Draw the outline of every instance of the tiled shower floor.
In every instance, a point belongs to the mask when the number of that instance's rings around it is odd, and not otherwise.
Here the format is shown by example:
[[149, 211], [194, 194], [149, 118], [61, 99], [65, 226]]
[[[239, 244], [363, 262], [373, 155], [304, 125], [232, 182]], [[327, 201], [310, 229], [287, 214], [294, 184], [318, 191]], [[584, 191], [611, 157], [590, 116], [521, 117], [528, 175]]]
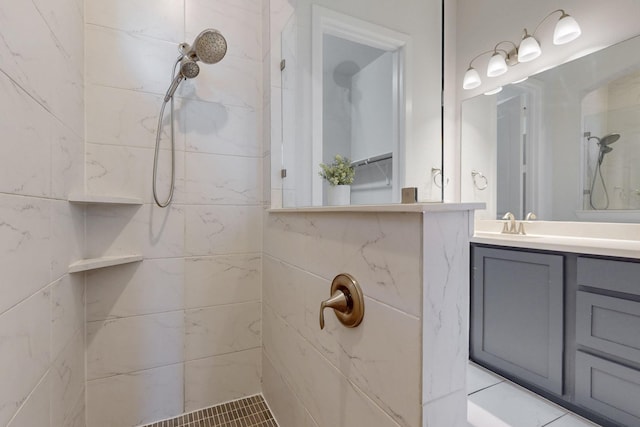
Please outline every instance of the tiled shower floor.
[[157, 422], [143, 427], [279, 427], [261, 395], [257, 395], [193, 412], [171, 419]]

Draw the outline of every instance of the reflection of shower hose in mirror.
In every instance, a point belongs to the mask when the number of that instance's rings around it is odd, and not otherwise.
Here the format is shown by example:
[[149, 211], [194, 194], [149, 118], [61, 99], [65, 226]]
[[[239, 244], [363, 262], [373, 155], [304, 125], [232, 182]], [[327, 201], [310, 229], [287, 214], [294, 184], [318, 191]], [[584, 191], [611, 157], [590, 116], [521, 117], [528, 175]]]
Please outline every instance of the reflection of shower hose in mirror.
[[[475, 188], [481, 191], [485, 190], [488, 186], [488, 180], [484, 174], [478, 171], [472, 169], [471, 173], [473, 184]], [[480, 182], [479, 184], [478, 180], [479, 178]]]
[[[601, 166], [601, 162], [597, 162], [593, 177], [589, 194], [589, 204], [593, 210], [603, 210], [608, 209], [609, 205], [609, 198], [604, 179], [602, 173]], [[593, 200], [593, 196], [595, 185], [596, 179], [599, 174], [601, 180], [604, 192], [605, 198], [605, 204], [603, 208], [597, 208], [594, 204]]]
[[[443, 184], [442, 168], [435, 168], [435, 167], [431, 169], [433, 184], [438, 188], [442, 188]], [[448, 185], [449, 181], [448, 177], [444, 183], [445, 188]]]

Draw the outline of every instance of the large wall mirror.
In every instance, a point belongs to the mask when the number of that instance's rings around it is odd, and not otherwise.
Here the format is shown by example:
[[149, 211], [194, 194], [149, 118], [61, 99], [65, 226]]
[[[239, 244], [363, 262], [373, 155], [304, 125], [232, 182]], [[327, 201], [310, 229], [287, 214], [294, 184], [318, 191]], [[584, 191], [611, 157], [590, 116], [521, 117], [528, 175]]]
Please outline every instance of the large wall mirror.
[[462, 201], [485, 201], [488, 209], [477, 213], [480, 219], [499, 219], [508, 211], [522, 219], [528, 212], [535, 212], [539, 219], [569, 221], [640, 222], [640, 54], [640, 36], [631, 39], [529, 77], [526, 81], [505, 87], [499, 94], [478, 96], [463, 102], [461, 121], [461, 174], [460, 187]]
[[[371, 0], [365, 3], [354, 0], [298, 0], [285, 20], [280, 16], [275, 23], [273, 16], [291, 3], [272, 1], [272, 39], [279, 39], [278, 51], [282, 54], [279, 86], [272, 90], [272, 97], [279, 96], [282, 115], [280, 123], [272, 121], [272, 127], [281, 125], [282, 134], [272, 132], [272, 155], [282, 152], [282, 172], [280, 180], [283, 207], [317, 206], [328, 205], [329, 183], [319, 176], [320, 163], [330, 164], [337, 154], [347, 158], [355, 169], [355, 179], [351, 187], [351, 204], [383, 204], [400, 202], [400, 189], [405, 186], [417, 186], [420, 201], [442, 201], [442, 189], [435, 172], [440, 171], [442, 149], [440, 112], [441, 70], [441, 2], [406, 1], [401, 8], [383, 0]], [[277, 164], [272, 158], [272, 169]]]

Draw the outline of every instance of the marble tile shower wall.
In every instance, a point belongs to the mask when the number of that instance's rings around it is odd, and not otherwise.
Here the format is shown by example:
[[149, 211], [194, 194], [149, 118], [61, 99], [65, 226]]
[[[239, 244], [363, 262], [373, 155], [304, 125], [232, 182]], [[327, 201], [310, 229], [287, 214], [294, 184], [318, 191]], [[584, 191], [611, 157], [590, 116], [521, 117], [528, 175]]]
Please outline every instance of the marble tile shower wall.
[[[263, 271], [263, 393], [280, 425], [284, 427], [321, 426], [417, 426], [421, 424], [421, 391], [422, 235], [422, 214], [390, 214], [358, 213], [282, 214], [270, 213], [265, 223]], [[365, 318], [359, 328], [349, 329], [342, 326], [331, 312], [327, 309], [325, 330], [319, 329], [318, 312], [320, 302], [329, 296], [330, 282], [340, 272], [349, 272], [359, 281], [365, 296]]]
[[83, 245], [83, 209], [68, 205], [67, 194], [82, 185], [83, 155], [83, 0], [0, 1], [0, 326], [0, 426], [84, 426], [84, 288], [81, 276], [67, 274], [67, 265], [80, 257]]
[[[144, 254], [144, 262], [87, 273], [87, 407], [89, 427], [139, 425], [260, 392], [261, 360], [261, 258], [263, 196], [262, 185], [262, 7], [262, 0], [120, 0], [114, 1], [86, 0], [85, 29], [86, 53], [86, 183], [88, 192], [144, 198], [143, 206], [87, 207], [87, 257], [137, 252]], [[182, 83], [176, 95], [176, 189], [173, 205], [163, 210], [152, 204], [151, 179], [157, 117], [180, 41], [191, 42], [202, 29], [218, 28], [230, 43], [226, 57], [216, 65], [201, 64], [199, 77]], [[160, 165], [160, 194], [165, 195], [169, 174], [169, 122], [166, 114]]]

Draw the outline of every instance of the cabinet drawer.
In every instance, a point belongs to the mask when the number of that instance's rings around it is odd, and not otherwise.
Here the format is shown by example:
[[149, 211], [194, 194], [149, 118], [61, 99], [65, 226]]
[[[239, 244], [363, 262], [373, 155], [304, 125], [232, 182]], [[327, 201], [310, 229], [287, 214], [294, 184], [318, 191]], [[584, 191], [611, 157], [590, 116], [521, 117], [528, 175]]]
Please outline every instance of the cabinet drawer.
[[626, 300], [579, 291], [577, 297], [576, 332], [577, 343], [589, 347], [636, 362], [640, 364], [640, 302]]
[[640, 426], [640, 371], [578, 351], [576, 355], [576, 403], [592, 411], [597, 412], [613, 420], [621, 425], [630, 426]]
[[584, 257], [578, 257], [577, 264], [577, 281], [578, 285], [593, 287], [632, 294], [636, 295], [640, 295], [640, 263]]

